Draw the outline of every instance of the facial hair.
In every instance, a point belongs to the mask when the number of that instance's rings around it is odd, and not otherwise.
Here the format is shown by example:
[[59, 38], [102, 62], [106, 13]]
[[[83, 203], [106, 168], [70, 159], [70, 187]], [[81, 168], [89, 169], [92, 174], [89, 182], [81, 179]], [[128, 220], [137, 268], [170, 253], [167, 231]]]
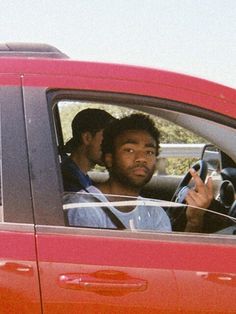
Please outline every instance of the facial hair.
[[[118, 164], [115, 163], [111, 169], [109, 170], [111, 178], [119, 183], [124, 186], [126, 186], [129, 188], [139, 189], [139, 190], [148, 182], [149, 182], [153, 174], [155, 169], [155, 165], [150, 169], [144, 164], [139, 163], [134, 166], [130, 167], [125, 168], [127, 169], [120, 168]], [[144, 168], [146, 172], [146, 176], [136, 176], [132, 175], [133, 171], [137, 168], [138, 168], [140, 167]]]

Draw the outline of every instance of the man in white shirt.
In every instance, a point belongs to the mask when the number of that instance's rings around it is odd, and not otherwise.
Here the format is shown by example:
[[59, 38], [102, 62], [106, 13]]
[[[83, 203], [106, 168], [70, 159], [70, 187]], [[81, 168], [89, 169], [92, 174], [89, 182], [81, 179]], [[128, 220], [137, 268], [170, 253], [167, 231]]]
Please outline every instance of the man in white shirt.
[[[109, 177], [107, 181], [99, 184], [96, 187], [92, 186], [85, 191], [81, 191], [73, 195], [67, 194], [64, 199], [65, 203], [83, 203], [81, 206], [70, 208], [68, 212], [68, 221], [71, 226], [80, 226], [104, 228], [111, 228], [117, 225], [115, 217], [121, 222], [122, 229], [137, 229], [163, 231], [171, 231], [170, 221], [164, 210], [158, 206], [146, 206], [144, 199], [140, 198], [140, 192], [143, 187], [151, 178], [155, 170], [156, 162], [156, 158], [159, 152], [159, 132], [154, 123], [147, 115], [139, 114], [133, 114], [111, 123], [104, 131], [104, 136], [102, 144], [103, 159], [106, 167], [109, 173]], [[213, 197], [211, 180], [205, 185], [201, 180], [196, 173], [192, 172], [196, 187], [195, 191], [191, 191], [186, 198], [188, 205], [207, 208]], [[187, 210], [187, 223], [186, 227], [187, 231], [196, 231], [201, 226], [203, 211], [195, 211], [189, 207]], [[126, 206], [112, 206], [123, 199], [120, 196], [125, 197]], [[90, 208], [88, 202], [92, 203]]]

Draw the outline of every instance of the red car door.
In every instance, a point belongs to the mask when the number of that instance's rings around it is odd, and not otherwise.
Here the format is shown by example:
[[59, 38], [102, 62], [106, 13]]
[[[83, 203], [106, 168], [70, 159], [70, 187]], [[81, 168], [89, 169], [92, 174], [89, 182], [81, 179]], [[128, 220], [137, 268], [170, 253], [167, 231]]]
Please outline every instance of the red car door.
[[1, 164], [0, 168], [1, 173], [0, 186], [1, 190], [0, 207], [0, 313], [41, 313], [41, 306], [37, 264], [36, 260], [35, 233], [33, 219], [28, 168], [25, 131], [22, 101], [22, 90], [19, 76], [3, 74], [0, 74], [0, 86], [1, 119], [0, 126], [1, 142], [0, 160]]
[[10, 313], [14, 314], [23, 313], [31, 314], [41, 313], [41, 308], [37, 265], [36, 260], [35, 243], [34, 230], [33, 226], [11, 223], [13, 224], [5, 223], [0, 223], [0, 257], [1, 255], [0, 264], [0, 301], [1, 313]]
[[148, 235], [144, 236], [137, 234], [133, 235], [127, 232], [80, 230], [73, 228], [39, 227], [37, 231], [37, 242], [39, 254], [39, 267], [40, 271], [43, 306], [45, 313], [62, 313], [66, 311], [73, 313], [178, 313], [178, 294], [172, 263], [175, 253], [173, 244], [167, 244], [162, 239], [161, 235]]
[[166, 246], [158, 236], [128, 234], [111, 231], [97, 230], [97, 231], [65, 227], [61, 200], [60, 180], [57, 162], [55, 158], [55, 143], [51, 135], [52, 129], [51, 119], [48, 115], [48, 108], [46, 104], [46, 88], [34, 88], [30, 86], [24, 88], [24, 97], [26, 121], [30, 121], [27, 126], [29, 145], [29, 157], [33, 176], [32, 183], [32, 196], [34, 200], [37, 238], [37, 249], [42, 301], [44, 313], [119, 313], [123, 312], [134, 313], [146, 313], [167, 312], [174, 313], [178, 312], [178, 294], [176, 282], [172, 269], [172, 245]]
[[157, 234], [143, 234], [114, 231], [97, 231], [50, 227], [39, 227], [37, 231], [38, 235], [39, 262], [40, 268], [43, 305], [45, 313], [62, 313], [67, 310], [71, 313], [184, 313], [235, 313], [235, 284], [236, 272], [233, 258], [236, 254], [235, 241], [219, 245], [220, 238], [205, 242], [204, 236], [181, 236]]
[[[62, 188], [57, 149], [52, 120], [48, 114], [49, 106], [53, 107], [54, 102], [47, 104], [46, 87], [31, 88], [30, 84], [37, 82], [38, 86], [42, 86], [40, 75], [28, 78], [24, 93], [25, 110], [27, 125], [27, 132], [29, 143], [29, 158], [32, 169], [32, 195], [34, 202], [37, 239], [37, 249], [42, 301], [44, 313], [63, 313], [67, 311], [71, 313], [169, 313], [197, 313], [207, 311], [211, 313], [233, 313], [235, 306], [235, 279], [236, 269], [234, 265], [236, 254], [235, 240], [233, 236], [194, 234], [167, 234], [140, 232], [101, 230], [65, 227], [63, 217], [61, 197]], [[81, 78], [79, 83], [73, 76], [73, 88], [80, 88], [75, 84], [83, 84], [84, 89], [89, 89], [91, 81], [96, 85], [94, 81], [87, 77]], [[137, 108], [147, 110], [149, 104], [142, 99], [143, 107], [139, 106], [138, 97], [136, 97]], [[66, 79], [62, 76], [57, 78], [62, 86], [66, 80], [67, 89], [71, 78]], [[55, 76], [50, 83], [50, 77], [47, 77], [47, 83], [57, 87]], [[108, 83], [99, 78], [99, 84], [112, 85], [112, 80]], [[139, 89], [138, 85], [132, 79], [132, 87]], [[58, 99], [63, 98], [63, 94], [58, 93]], [[185, 109], [185, 103], [181, 104], [181, 110]], [[35, 99], [37, 99], [37, 110], [35, 110]], [[139, 94], [145, 93], [140, 87]], [[171, 110], [171, 101], [168, 108]], [[224, 305], [228, 299], [227, 307]], [[76, 97], [76, 92], [71, 98]], [[199, 102], [204, 106], [199, 97]], [[122, 83], [128, 89], [127, 84]], [[87, 98], [83, 95], [82, 99]]]

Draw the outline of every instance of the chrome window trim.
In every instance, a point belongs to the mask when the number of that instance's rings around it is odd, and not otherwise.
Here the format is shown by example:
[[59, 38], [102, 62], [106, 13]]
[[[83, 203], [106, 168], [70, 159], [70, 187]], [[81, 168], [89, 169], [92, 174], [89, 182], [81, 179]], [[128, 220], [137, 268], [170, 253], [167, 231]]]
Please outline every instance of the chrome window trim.
[[115, 230], [87, 228], [67, 227], [62, 226], [36, 225], [36, 233], [46, 235], [44, 234], [52, 235], [77, 236], [86, 236], [97, 237], [112, 238], [133, 239], [148, 240], [161, 241], [191, 243], [219, 244], [236, 245], [236, 238], [234, 235], [212, 234], [187, 233], [179, 232], [171, 232], [165, 233], [155, 232], [133, 231]]
[[28, 232], [30, 232], [35, 233], [35, 229], [34, 224], [15, 223], [4, 222], [0, 222], [0, 232], [3, 231], [21, 232], [23, 233]]

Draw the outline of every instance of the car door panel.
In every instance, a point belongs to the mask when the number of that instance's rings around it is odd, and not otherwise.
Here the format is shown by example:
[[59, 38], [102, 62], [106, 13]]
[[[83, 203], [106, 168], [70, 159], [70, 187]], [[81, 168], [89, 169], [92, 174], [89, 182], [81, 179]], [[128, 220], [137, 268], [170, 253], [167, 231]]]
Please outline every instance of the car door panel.
[[184, 313], [235, 313], [235, 292], [236, 283], [235, 285], [236, 272], [231, 273], [223, 272], [193, 271], [185, 271], [179, 270], [175, 272], [176, 276], [179, 286], [181, 305], [183, 314]]
[[[86, 235], [47, 235], [40, 232], [38, 238], [39, 254], [39, 262], [42, 276], [41, 281], [43, 293], [43, 300], [45, 312], [52, 313], [56, 309], [62, 313], [64, 304], [57, 300], [66, 300], [72, 313], [80, 310], [84, 313], [96, 312], [99, 308], [100, 313], [119, 313], [124, 311], [129, 313], [178, 313], [198, 313], [206, 311], [210, 313], [216, 313], [219, 309], [226, 313], [233, 313], [235, 295], [232, 294], [232, 287], [235, 287], [235, 280], [236, 272], [232, 255], [236, 254], [235, 246], [230, 243], [216, 247], [217, 239], [211, 241], [213, 243], [205, 243], [206, 237], [196, 236], [191, 239], [186, 236], [180, 241], [181, 235], [166, 236], [159, 234], [153, 235], [146, 239], [144, 235], [137, 235], [135, 239], [124, 234], [124, 239], [115, 236], [109, 237], [97, 237]], [[221, 262], [224, 255], [225, 263]], [[54, 248], [60, 247], [59, 252]], [[54, 291], [53, 295], [48, 291]], [[227, 301], [227, 309], [224, 308]]]
[[1, 176], [0, 233], [0, 313], [41, 313], [41, 307], [40, 292], [36, 254], [35, 235], [33, 222], [32, 201], [30, 190], [29, 170], [25, 129], [21, 82], [20, 76], [11, 74], [0, 74], [0, 98], [1, 120], [0, 124], [1, 130], [1, 140], [0, 144], [1, 150], [0, 162]]
[[40, 294], [38, 278], [38, 272], [36, 260], [35, 243], [34, 230], [33, 226], [21, 226], [21, 231], [14, 231], [14, 226], [11, 227], [0, 224], [0, 302], [0, 312], [10, 314], [8, 313], [16, 314], [20, 313], [33, 314], [41, 313], [41, 309]]
[[[180, 307], [183, 313], [235, 313], [236, 283], [236, 269], [235, 265], [236, 249], [234, 236], [230, 237], [224, 239], [220, 236], [211, 241], [207, 236], [202, 236], [201, 243], [176, 244], [176, 250], [178, 250], [181, 257], [182, 258], [176, 259], [174, 269], [180, 295]], [[209, 244], [205, 243], [206, 239], [210, 242]]]
[[158, 241], [117, 237], [113, 235], [112, 237], [81, 235], [55, 235], [38, 232], [37, 240], [39, 255], [39, 265], [41, 276], [43, 307], [46, 313], [63, 313], [66, 309], [73, 313], [81, 312], [86, 313], [98, 312], [103, 313], [120, 313], [124, 311], [130, 313], [154, 313], [159, 312], [178, 313], [178, 296], [175, 279], [171, 267], [171, 263], [168, 257], [168, 248]]

